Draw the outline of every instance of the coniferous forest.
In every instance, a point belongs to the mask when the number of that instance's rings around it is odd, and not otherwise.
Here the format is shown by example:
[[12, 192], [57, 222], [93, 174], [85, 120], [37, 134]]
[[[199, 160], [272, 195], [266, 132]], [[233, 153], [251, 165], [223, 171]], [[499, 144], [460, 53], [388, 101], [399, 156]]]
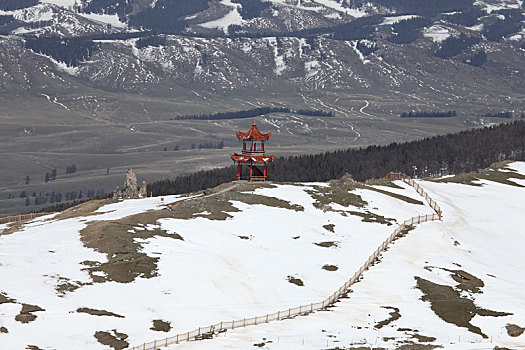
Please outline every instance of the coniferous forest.
[[[361, 181], [368, 179], [382, 177], [390, 171], [399, 171], [409, 175], [424, 176], [455, 174], [471, 171], [486, 167], [495, 162], [506, 160], [525, 160], [525, 120], [495, 126], [463, 131], [459, 133], [440, 136], [404, 143], [394, 143], [383, 146], [371, 146], [364, 148], [343, 150], [313, 155], [294, 156], [286, 158], [279, 158], [269, 166], [269, 179], [273, 181], [287, 182], [324, 181], [338, 178], [349, 172], [354, 179]], [[178, 177], [173, 180], [162, 180], [148, 185], [148, 193], [153, 192], [153, 195], [161, 195], [185, 193], [209, 188], [235, 179], [236, 170], [233, 166], [198, 172]]]
[[212, 114], [201, 114], [183, 115], [179, 115], [171, 119], [180, 120], [211, 120], [234, 119], [240, 119], [251, 118], [272, 113], [284, 113], [289, 114], [293, 113], [306, 116], [329, 117], [334, 117], [334, 112], [312, 109], [301, 109], [295, 110], [285, 107], [259, 107], [257, 108], [232, 112], [220, 112]]

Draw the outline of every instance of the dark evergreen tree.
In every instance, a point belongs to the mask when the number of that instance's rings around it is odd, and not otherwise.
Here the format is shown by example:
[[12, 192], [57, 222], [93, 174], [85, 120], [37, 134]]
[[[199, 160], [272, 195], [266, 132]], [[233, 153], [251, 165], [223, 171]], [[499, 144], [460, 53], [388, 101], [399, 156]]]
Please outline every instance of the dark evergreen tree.
[[64, 38], [52, 36], [51, 37], [41, 36], [39, 37], [26, 37], [25, 42], [25, 47], [39, 53], [50, 56], [57, 60], [65, 63], [70, 66], [78, 66], [80, 62], [89, 58], [90, 58], [95, 51], [99, 50], [100, 46], [92, 41], [92, 40], [80, 37], [72, 38]]
[[416, 17], [409, 19], [400, 21], [396, 23], [392, 26], [393, 28], [394, 35], [388, 38], [390, 42], [398, 44], [405, 44], [413, 42], [419, 38], [421, 29], [424, 27], [431, 25], [432, 21], [430, 18], [424, 17]]
[[0, 10], [10, 11], [13, 10], [21, 9], [34, 6], [38, 4], [38, 0], [0, 0]]
[[270, 1], [252, 0], [233, 0], [233, 2], [241, 4], [240, 13], [243, 19], [248, 20], [255, 18], [260, 17], [263, 11], [270, 8]]
[[443, 41], [440, 48], [435, 52], [434, 56], [439, 57], [444, 59], [448, 59], [453, 57], [457, 55], [467, 48], [473, 45], [479, 43], [480, 39], [476, 37], [470, 37], [462, 33], [459, 37], [452, 36]]
[[464, 60], [464, 62], [468, 64], [476, 67], [480, 67], [487, 62], [487, 56], [484, 50], [481, 50], [477, 52], [472, 56]]
[[0, 15], [0, 26], [2, 26], [10, 23], [14, 21], [15, 20], [13, 16], [11, 15]]

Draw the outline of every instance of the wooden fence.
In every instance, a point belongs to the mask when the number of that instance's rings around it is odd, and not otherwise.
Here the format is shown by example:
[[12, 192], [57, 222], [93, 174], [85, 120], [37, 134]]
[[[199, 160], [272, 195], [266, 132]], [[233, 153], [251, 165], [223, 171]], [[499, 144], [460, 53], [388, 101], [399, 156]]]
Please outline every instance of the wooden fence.
[[285, 319], [301, 315], [305, 315], [315, 311], [323, 310], [332, 305], [347, 293], [348, 289], [355, 283], [360, 280], [364, 272], [369, 269], [384, 250], [406, 229], [415, 224], [431, 221], [441, 220], [441, 209], [433, 199], [411, 178], [404, 176], [400, 180], [414, 187], [419, 194], [424, 197], [435, 213], [431, 214], [416, 216], [406, 220], [370, 255], [368, 259], [352, 277], [347, 281], [342, 286], [326, 299], [320, 302], [302, 305], [297, 307], [287, 309], [270, 314], [219, 323], [172, 336], [162, 339], [156, 340], [131, 348], [133, 350], [154, 350], [164, 346], [212, 337], [213, 334], [232, 329], [271, 322]]
[[4, 217], [0, 219], [0, 224], [3, 224], [13, 222], [17, 222], [35, 219], [35, 218], [51, 214], [53, 214], [49, 212], [45, 212], [41, 213], [36, 213], [22, 214]]

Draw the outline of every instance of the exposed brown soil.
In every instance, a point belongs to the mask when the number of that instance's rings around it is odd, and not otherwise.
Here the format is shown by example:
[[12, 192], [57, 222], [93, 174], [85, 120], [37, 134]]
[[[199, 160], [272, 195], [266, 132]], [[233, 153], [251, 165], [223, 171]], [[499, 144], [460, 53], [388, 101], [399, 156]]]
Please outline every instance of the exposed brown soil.
[[171, 323], [158, 319], [160, 320], [153, 320], [153, 325], [150, 329], [155, 331], [168, 332], [171, 330]]
[[442, 346], [426, 344], [420, 344], [409, 342], [406, 344], [401, 345], [397, 347], [396, 346], [396, 350], [429, 350], [439, 348], [443, 348]]
[[390, 315], [390, 317], [389, 318], [382, 321], [381, 321], [374, 326], [374, 328], [379, 329], [393, 322], [401, 317], [401, 314], [399, 313], [399, 309], [395, 307], [385, 306], [383, 306], [383, 308], [393, 310], [389, 313]]
[[240, 182], [234, 190], [229, 191], [211, 196], [208, 196], [231, 186], [231, 184], [225, 184], [205, 192], [207, 196], [174, 203], [170, 207], [172, 211], [172, 217], [180, 219], [188, 219], [202, 217], [212, 220], [225, 220], [232, 217], [229, 213], [240, 211], [232, 205], [230, 201], [239, 201], [247, 204], [256, 205], [258, 204], [267, 206], [299, 211], [304, 211], [303, 207], [278, 198], [259, 195], [249, 193], [260, 187], [275, 187], [267, 183], [254, 183]]
[[421, 201], [417, 200], [410, 197], [391, 192], [373, 187], [369, 186], [362, 186], [363, 189], [374, 191], [383, 194], [403, 201], [412, 204], [420, 205], [424, 205], [425, 204]]
[[108, 332], [104, 331], [97, 331], [94, 335], [98, 342], [104, 345], [110, 346], [112, 348], [116, 350], [120, 350], [129, 347], [129, 343], [124, 340], [128, 338], [127, 334], [117, 332], [116, 330], [112, 330], [112, 334]]
[[432, 342], [436, 341], [436, 339], [435, 337], [431, 337], [420, 335], [416, 333], [411, 336], [416, 339], [420, 342]]
[[[448, 182], [466, 184], [474, 186], [482, 186], [474, 181], [478, 180], [485, 180], [502, 183], [503, 184], [519, 187], [525, 187], [512, 181], [512, 179], [525, 179], [525, 175], [520, 174], [514, 170], [507, 167], [510, 162], [500, 162], [493, 164], [488, 168], [467, 173], [463, 173], [455, 176], [443, 179], [434, 179], [430, 181], [439, 182]], [[505, 170], [507, 171], [500, 171]]]
[[327, 248], [332, 247], [336, 247], [338, 246], [337, 242], [331, 241], [328, 241], [324, 242], [319, 242], [314, 244], [321, 247], [325, 247]]
[[[140, 252], [140, 244], [135, 242], [133, 238], [148, 238], [157, 234], [170, 237], [164, 233], [144, 230], [142, 234], [132, 234], [127, 231], [131, 229], [139, 222], [128, 217], [117, 221], [98, 221], [90, 223], [87, 227], [81, 230], [81, 239], [85, 247], [94, 249], [99, 252], [106, 254], [108, 261], [97, 266], [90, 267], [86, 268], [89, 272], [94, 282], [102, 282], [109, 280], [124, 283], [132, 282], [135, 278], [139, 277], [150, 278], [156, 276], [156, 271], [158, 258], [153, 258], [148, 256], [144, 253]], [[94, 274], [95, 271], [104, 271], [105, 277]], [[127, 223], [128, 219], [134, 223]]]
[[329, 231], [333, 233], [335, 233], [335, 225], [333, 224], [325, 224], [327, 225], [323, 225], [323, 229], [324, 228]]
[[15, 320], [22, 323], [27, 323], [31, 322], [37, 318], [37, 316], [32, 314], [33, 312], [44, 311], [46, 310], [35, 305], [23, 304], [22, 303], [22, 308], [19, 314], [15, 316]]
[[[416, 276], [417, 286], [424, 294], [422, 301], [429, 301], [431, 304], [431, 309], [443, 320], [448, 323], [454, 324], [458, 326], [467, 328], [470, 332], [481, 335], [482, 337], [487, 338], [480, 328], [475, 326], [470, 323], [471, 319], [476, 315], [483, 316], [503, 316], [510, 315], [509, 313], [486, 310], [477, 307], [472, 300], [462, 297], [458, 291], [450, 286], [440, 285]], [[477, 282], [473, 282], [475, 286], [463, 284], [462, 288], [476, 288]]]
[[0, 333], [8, 333], [8, 329], [5, 327], [0, 327]]
[[289, 282], [298, 286], [304, 286], [304, 284], [302, 280], [298, 278], [296, 278], [292, 276], [288, 276], [287, 279]]
[[517, 325], [513, 324], [507, 324], [506, 327], [507, 332], [509, 336], [514, 337], [518, 337], [522, 335], [525, 331], [525, 328], [523, 328]]
[[105, 310], [101, 310], [83, 307], [84, 308], [78, 308], [76, 311], [79, 313], [85, 313], [96, 316], [110, 316], [120, 318], [124, 318], [124, 316], [110, 312]]
[[393, 182], [390, 180], [383, 178], [379, 178], [381, 179], [370, 179], [365, 181], [366, 184], [371, 186], [378, 185], [383, 186], [400, 189], [403, 189], [403, 187], [397, 185]]
[[1, 292], [0, 293], [0, 304], [9, 303], [16, 303], [16, 300], [10, 298], [6, 295]]
[[363, 218], [362, 221], [365, 222], [371, 222], [383, 224], [389, 226], [396, 222], [396, 220], [392, 218], [386, 218], [383, 216], [372, 213], [370, 211], [366, 211], [365, 213], [354, 211], [348, 211], [347, 213], [352, 214], [350, 215], [358, 216]]
[[0, 231], [0, 236], [3, 235], [8, 235], [18, 231], [22, 228], [23, 224], [29, 220], [27, 220], [25, 221], [13, 222], [8, 224], [8, 228], [7, 228], [2, 231]]
[[322, 269], [329, 271], [337, 271], [338, 269], [338, 267], [334, 265], [327, 265], [329, 264], [322, 266]]
[[92, 200], [85, 202], [73, 207], [67, 209], [55, 216], [52, 220], [63, 220], [71, 218], [87, 216], [99, 215], [103, 213], [95, 213], [96, 210], [105, 205], [117, 202], [116, 200], [110, 199], [103, 199], [101, 200]]
[[314, 190], [307, 191], [316, 202], [313, 204], [316, 208], [327, 211], [334, 211], [329, 204], [335, 203], [347, 207], [352, 206], [360, 208], [365, 206], [367, 202], [363, 200], [361, 196], [354, 193], [348, 192], [357, 189], [356, 184], [348, 185], [342, 184], [336, 181], [331, 181], [329, 187], [319, 186], [313, 186]]

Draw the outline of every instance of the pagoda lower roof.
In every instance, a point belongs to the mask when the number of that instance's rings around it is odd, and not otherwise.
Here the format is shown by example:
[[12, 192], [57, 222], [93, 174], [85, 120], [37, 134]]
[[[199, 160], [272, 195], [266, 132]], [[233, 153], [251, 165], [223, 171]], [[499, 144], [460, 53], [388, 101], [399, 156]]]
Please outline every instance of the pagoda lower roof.
[[231, 155], [231, 159], [235, 161], [236, 162], [244, 162], [263, 163], [268, 163], [276, 159], [276, 155], [255, 155], [239, 154], [235, 153]]

